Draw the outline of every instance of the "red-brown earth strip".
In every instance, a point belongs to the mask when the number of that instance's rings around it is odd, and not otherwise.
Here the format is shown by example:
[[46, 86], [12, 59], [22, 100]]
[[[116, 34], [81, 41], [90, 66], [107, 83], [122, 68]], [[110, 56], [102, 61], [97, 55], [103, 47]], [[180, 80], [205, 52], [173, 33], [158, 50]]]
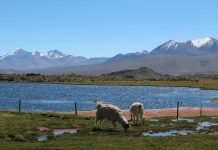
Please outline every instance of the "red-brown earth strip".
[[[176, 116], [177, 114], [177, 109], [148, 109], [144, 111], [144, 117], [149, 119], [150, 118], [155, 118], [169, 116]], [[200, 116], [200, 108], [180, 108], [179, 111], [179, 116], [185, 117]], [[203, 108], [202, 111], [202, 115], [207, 116], [218, 116], [218, 108]], [[83, 112], [78, 112], [78, 115], [81, 116], [90, 117], [94, 117], [96, 115], [96, 111], [81, 111]], [[130, 119], [130, 114], [128, 110], [124, 110], [123, 113], [127, 119]]]

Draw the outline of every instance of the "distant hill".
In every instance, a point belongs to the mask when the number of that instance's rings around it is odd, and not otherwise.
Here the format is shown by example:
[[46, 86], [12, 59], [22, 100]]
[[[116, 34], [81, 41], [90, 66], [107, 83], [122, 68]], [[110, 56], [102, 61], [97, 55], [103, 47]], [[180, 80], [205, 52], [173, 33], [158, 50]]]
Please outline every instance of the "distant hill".
[[106, 74], [103, 76], [115, 76], [119, 77], [134, 78], [139, 79], [154, 78], [162, 78], [163, 76], [162, 74], [155, 72], [151, 69], [146, 67], [140, 67], [139, 69], [129, 70], [124, 70], [116, 72], [108, 73], [110, 74]]

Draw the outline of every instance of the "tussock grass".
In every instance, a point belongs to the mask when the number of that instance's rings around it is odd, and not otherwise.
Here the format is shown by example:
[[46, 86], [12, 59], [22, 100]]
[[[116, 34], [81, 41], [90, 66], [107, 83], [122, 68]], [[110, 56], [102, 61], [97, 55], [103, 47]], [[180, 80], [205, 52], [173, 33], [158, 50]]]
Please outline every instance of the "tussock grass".
[[[172, 122], [170, 117], [159, 118], [159, 122], [145, 121], [145, 125], [141, 126], [136, 126], [129, 129], [128, 133], [124, 133], [122, 128], [118, 123], [116, 131], [111, 130], [111, 122], [107, 121], [103, 122], [103, 130], [98, 132], [92, 133], [91, 131], [94, 127], [95, 117], [81, 117], [68, 114], [46, 113], [22, 113], [2, 111], [0, 113], [0, 150], [9, 149], [63, 149], [122, 149], [182, 149], [206, 149], [204, 150], [212, 149], [218, 149], [218, 135], [194, 135], [170, 137], [143, 137], [141, 133], [153, 130], [153, 132], [187, 129], [185, 130], [195, 130], [195, 129], [199, 121], [205, 121], [218, 122], [218, 119], [207, 117], [194, 117], [195, 120], [192, 124], [185, 121], [176, 122]], [[40, 131], [36, 128], [42, 126], [50, 129], [73, 128], [80, 128], [80, 132], [74, 135], [66, 134], [56, 137], [52, 136], [51, 131]], [[48, 135], [49, 140], [45, 142], [37, 142], [36, 137], [40, 135]], [[209, 128], [209, 131], [218, 132], [218, 127]]]

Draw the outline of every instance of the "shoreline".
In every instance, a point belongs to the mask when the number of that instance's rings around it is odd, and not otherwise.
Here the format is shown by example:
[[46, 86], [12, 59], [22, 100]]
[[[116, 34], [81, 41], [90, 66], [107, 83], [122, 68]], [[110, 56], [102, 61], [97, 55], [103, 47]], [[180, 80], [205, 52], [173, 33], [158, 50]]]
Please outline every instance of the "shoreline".
[[[218, 80], [203, 80], [201, 82], [197, 83], [194, 81], [163, 81], [165, 80], [155, 81], [146, 80], [142, 81], [106, 81], [82, 82], [21, 82], [17, 82], [9, 81], [11, 82], [0, 81], [0, 85], [1, 83], [12, 84], [51, 84], [70, 85], [76, 85], [99, 86], [139, 86], [164, 87], [179, 87], [184, 88], [182, 87], [189, 88], [196, 88], [202, 90], [218, 90]], [[215, 81], [215, 83], [213, 82]]]
[[[175, 116], [176, 118], [177, 110], [176, 108], [170, 108], [168, 109], [145, 109], [144, 112], [144, 118], [149, 119], [154, 118], [167, 117], [171, 117]], [[200, 108], [192, 107], [184, 107], [179, 109], [179, 117], [194, 117], [199, 116], [201, 115]], [[218, 116], [218, 108], [214, 108], [208, 107], [210, 108], [204, 107], [202, 109], [202, 116]], [[80, 111], [82, 112], [77, 112], [78, 116], [89, 117], [95, 117], [95, 115], [96, 111]], [[124, 116], [128, 119], [130, 119], [130, 115], [129, 111], [125, 110], [123, 110], [123, 112]], [[73, 114], [75, 113], [73, 112], [69, 112], [65, 114]], [[62, 113], [64, 114], [66, 113]]]

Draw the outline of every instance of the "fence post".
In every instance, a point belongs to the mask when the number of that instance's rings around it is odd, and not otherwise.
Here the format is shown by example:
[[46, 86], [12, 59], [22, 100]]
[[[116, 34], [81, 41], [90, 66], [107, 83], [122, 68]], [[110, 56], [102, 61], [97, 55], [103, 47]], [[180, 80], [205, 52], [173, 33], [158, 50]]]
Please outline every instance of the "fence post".
[[179, 119], [179, 100], [177, 103], [177, 123]]
[[201, 104], [200, 111], [200, 117], [202, 117], [202, 106]]
[[18, 108], [18, 112], [21, 112], [21, 100], [19, 100]]
[[75, 114], [77, 117], [77, 103], [75, 101]]

